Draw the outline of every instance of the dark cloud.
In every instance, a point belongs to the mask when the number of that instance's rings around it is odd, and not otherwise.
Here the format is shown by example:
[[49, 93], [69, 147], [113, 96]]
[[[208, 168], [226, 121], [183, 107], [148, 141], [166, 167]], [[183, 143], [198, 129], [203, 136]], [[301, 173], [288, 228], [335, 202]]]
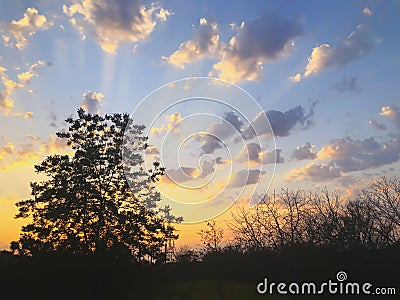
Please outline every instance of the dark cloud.
[[249, 143], [244, 146], [236, 158], [237, 162], [247, 162], [251, 164], [264, 164], [279, 163], [283, 163], [284, 161], [283, 157], [281, 157], [281, 149], [276, 149], [272, 151], [268, 151], [262, 150], [259, 144], [255, 143]]
[[291, 46], [287, 44], [294, 38], [302, 34], [302, 28], [298, 19], [289, 19], [281, 16], [276, 13], [265, 13], [263, 16], [253, 19], [242, 27], [238, 29], [238, 33], [236, 37], [231, 51], [232, 55], [240, 57], [244, 59], [256, 57], [267, 60], [273, 60], [277, 59], [279, 55], [286, 51], [286, 47]]
[[312, 148], [314, 147], [308, 142], [301, 146], [298, 146], [293, 152], [292, 156], [296, 159], [299, 160], [314, 159], [318, 156], [313, 152]]
[[242, 129], [243, 123], [238, 115], [233, 112], [225, 112], [223, 119], [221, 123], [213, 123], [208, 126], [207, 131], [209, 134], [200, 135], [195, 139], [202, 142], [201, 148], [203, 153], [207, 154], [211, 154], [217, 149], [222, 147], [220, 140], [225, 141], [230, 137], [236, 133], [241, 133]]
[[378, 123], [376, 120], [372, 119], [368, 121], [368, 124], [379, 130], [386, 130], [387, 128], [384, 124]]
[[250, 185], [255, 184], [257, 183], [261, 175], [265, 173], [257, 169], [253, 170], [243, 170], [239, 171], [232, 176], [231, 178], [228, 186], [232, 188], [242, 187], [246, 185]]
[[98, 93], [90, 91], [88, 91], [83, 94], [82, 99], [82, 103], [81, 107], [87, 111], [88, 112], [93, 114], [100, 113], [101, 103], [102, 99], [103, 101], [104, 96], [102, 93]]
[[229, 44], [222, 52], [222, 59], [214, 65], [214, 69], [218, 72], [220, 78], [235, 82], [246, 80], [255, 80], [260, 77], [263, 67], [263, 62], [276, 60], [280, 57], [289, 54], [294, 46], [293, 38], [302, 35], [302, 28], [298, 19], [291, 19], [283, 17], [275, 13], [265, 13], [265, 14], [246, 23], [244, 22], [241, 26], [237, 28], [238, 32], [236, 36], [232, 38]]
[[[298, 106], [290, 109], [284, 112], [279, 111], [275, 110], [267, 110], [259, 113], [252, 122], [252, 126], [255, 128], [259, 135], [267, 135], [267, 136], [272, 134], [270, 128], [266, 127], [264, 123], [265, 117], [266, 116], [271, 126], [273, 133], [275, 137], [284, 137], [289, 135], [293, 129], [297, 126], [303, 127], [303, 129], [306, 129], [312, 124], [313, 108], [315, 105], [313, 103], [311, 111], [307, 114], [302, 106]], [[245, 131], [244, 129], [243, 136], [246, 139], [250, 139], [255, 137], [255, 132], [252, 127], [248, 126]]]
[[349, 79], [348, 79], [345, 77], [335, 85], [334, 88], [335, 89], [341, 93], [348, 92], [361, 92], [362, 90], [358, 85], [357, 77], [352, 77]]

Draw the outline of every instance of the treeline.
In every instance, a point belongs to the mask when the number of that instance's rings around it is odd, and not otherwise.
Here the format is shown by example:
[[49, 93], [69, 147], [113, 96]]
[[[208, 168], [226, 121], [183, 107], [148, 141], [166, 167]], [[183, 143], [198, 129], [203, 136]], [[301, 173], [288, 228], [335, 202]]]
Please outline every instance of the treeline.
[[[35, 252], [35, 256], [14, 255], [10, 252], [0, 254], [0, 264], [3, 271], [0, 279], [4, 293], [10, 292], [14, 299], [216, 299], [258, 299], [255, 285], [266, 277], [273, 282], [323, 282], [334, 278], [339, 271], [345, 271], [351, 282], [370, 282], [377, 287], [395, 287], [400, 293], [400, 243], [399, 239], [400, 219], [400, 179], [383, 177], [364, 188], [356, 198], [348, 199], [327, 191], [320, 193], [293, 192], [285, 191], [265, 199], [253, 209], [236, 208], [228, 225], [233, 232], [233, 238], [225, 241], [223, 227], [214, 221], [209, 221], [204, 229], [199, 232], [203, 245], [201, 250], [183, 246], [177, 251], [173, 262], [165, 263], [164, 259], [155, 260], [150, 265], [148, 260], [137, 260], [127, 256], [115, 255], [114, 251], [86, 253], [74, 253], [62, 251]], [[324, 299], [336, 296], [324, 295]], [[309, 294], [303, 298], [310, 299]]]

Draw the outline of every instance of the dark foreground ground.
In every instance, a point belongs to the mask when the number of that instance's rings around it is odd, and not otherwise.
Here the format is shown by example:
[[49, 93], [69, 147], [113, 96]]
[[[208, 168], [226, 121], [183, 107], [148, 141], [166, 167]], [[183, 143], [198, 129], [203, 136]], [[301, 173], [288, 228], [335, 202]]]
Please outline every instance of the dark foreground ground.
[[301, 246], [288, 248], [279, 253], [262, 252], [247, 254], [240, 254], [230, 251], [206, 256], [202, 262], [182, 263], [174, 263], [150, 266], [142, 264], [131, 263], [127, 260], [101, 256], [81, 257], [77, 256], [55, 255], [31, 258], [14, 256], [4, 252], [0, 254], [0, 299], [138, 299], [183, 299], [187, 300], [194, 299], [299, 299], [330, 299], [355, 298], [354, 296], [324, 294], [315, 296], [279, 295], [275, 289], [273, 294], [258, 295], [256, 285], [266, 277], [269, 282], [299, 283], [310, 282], [320, 284], [329, 280], [337, 282], [336, 275], [339, 271], [344, 271], [347, 275], [345, 282], [372, 283], [371, 292], [376, 287], [396, 287], [396, 295], [379, 296], [375, 295], [355, 297], [361, 299], [400, 299], [400, 245], [377, 251], [355, 250], [339, 253], [331, 249]]

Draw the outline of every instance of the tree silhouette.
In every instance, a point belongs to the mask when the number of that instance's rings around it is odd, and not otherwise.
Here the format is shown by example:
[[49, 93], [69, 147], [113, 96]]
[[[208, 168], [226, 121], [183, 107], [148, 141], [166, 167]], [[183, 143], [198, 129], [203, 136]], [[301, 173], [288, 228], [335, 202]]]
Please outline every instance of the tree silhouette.
[[161, 211], [156, 207], [160, 197], [152, 183], [164, 171], [156, 161], [150, 175], [140, 166], [143, 162], [141, 153], [147, 146], [143, 132], [144, 126], [134, 125], [127, 114], [98, 115], [86, 113], [83, 109], [78, 109], [78, 119], [69, 118], [65, 120], [69, 125], [68, 131], [56, 133], [58, 137], [65, 139], [73, 151], [73, 155], [51, 155], [35, 167], [36, 172], [47, 176], [47, 180], [31, 183], [31, 199], [21, 201], [17, 203], [19, 210], [16, 218], [30, 218], [31, 222], [22, 228], [22, 233], [18, 242], [12, 243], [12, 250], [31, 255], [40, 252], [51, 252], [58, 251], [79, 254], [101, 253], [108, 252], [117, 255], [132, 255], [138, 260], [158, 257], [162, 251], [162, 246], [167, 238], [175, 238], [173, 223], [177, 219], [170, 215], [170, 209], [164, 207]]
[[223, 238], [223, 229], [218, 226], [216, 222], [217, 221], [212, 220], [212, 221], [207, 222], [207, 229], [203, 229], [198, 233], [200, 236], [202, 243], [203, 243], [205, 252], [216, 252], [221, 251], [222, 247], [221, 243]]

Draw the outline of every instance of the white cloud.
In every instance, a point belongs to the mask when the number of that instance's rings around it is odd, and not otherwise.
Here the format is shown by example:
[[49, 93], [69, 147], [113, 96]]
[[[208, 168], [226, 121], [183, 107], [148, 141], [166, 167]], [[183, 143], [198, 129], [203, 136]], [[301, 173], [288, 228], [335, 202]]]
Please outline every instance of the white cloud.
[[200, 26], [195, 32], [194, 38], [186, 41], [181, 44], [177, 50], [168, 57], [163, 57], [168, 63], [178, 68], [184, 69], [187, 64], [193, 63], [205, 57], [218, 57], [221, 46], [219, 39], [219, 27], [217, 23], [213, 22], [208, 22], [205, 18], [201, 18], [199, 22]]
[[352, 32], [340, 45], [333, 47], [328, 44], [323, 44], [313, 49], [308, 61], [304, 75], [305, 78], [313, 74], [317, 74], [330, 67], [343, 66], [352, 61], [360, 58], [368, 54], [372, 49], [374, 45], [374, 41], [366, 27], [362, 25], [358, 25], [355, 31]]
[[165, 21], [172, 12], [156, 5], [154, 3], [148, 7], [142, 4], [140, 0], [115, 0], [111, 1], [103, 0], [80, 0], [69, 6], [64, 5], [63, 10], [66, 15], [70, 16], [70, 23], [78, 29], [83, 39], [85, 39], [87, 34], [94, 37], [95, 41], [99, 44], [104, 51], [110, 53], [115, 53], [118, 47], [122, 44], [127, 44], [135, 42], [147, 41], [157, 24], [156, 20]]
[[52, 26], [52, 23], [47, 20], [46, 16], [40, 15], [38, 9], [29, 6], [24, 14], [23, 18], [17, 20], [13, 20], [11, 23], [7, 24], [7, 34], [3, 36], [3, 40], [6, 46], [14, 46], [18, 48], [18, 49], [22, 49], [26, 47], [28, 41], [28, 37], [34, 35], [37, 31], [41, 30], [45, 30]]
[[366, 6], [363, 10], [363, 14], [369, 16], [371, 16], [373, 13], [373, 11], [369, 8]]
[[300, 82], [302, 78], [302, 77], [301, 73], [298, 73], [293, 76], [290, 76], [289, 79], [290, 81], [295, 82]]

